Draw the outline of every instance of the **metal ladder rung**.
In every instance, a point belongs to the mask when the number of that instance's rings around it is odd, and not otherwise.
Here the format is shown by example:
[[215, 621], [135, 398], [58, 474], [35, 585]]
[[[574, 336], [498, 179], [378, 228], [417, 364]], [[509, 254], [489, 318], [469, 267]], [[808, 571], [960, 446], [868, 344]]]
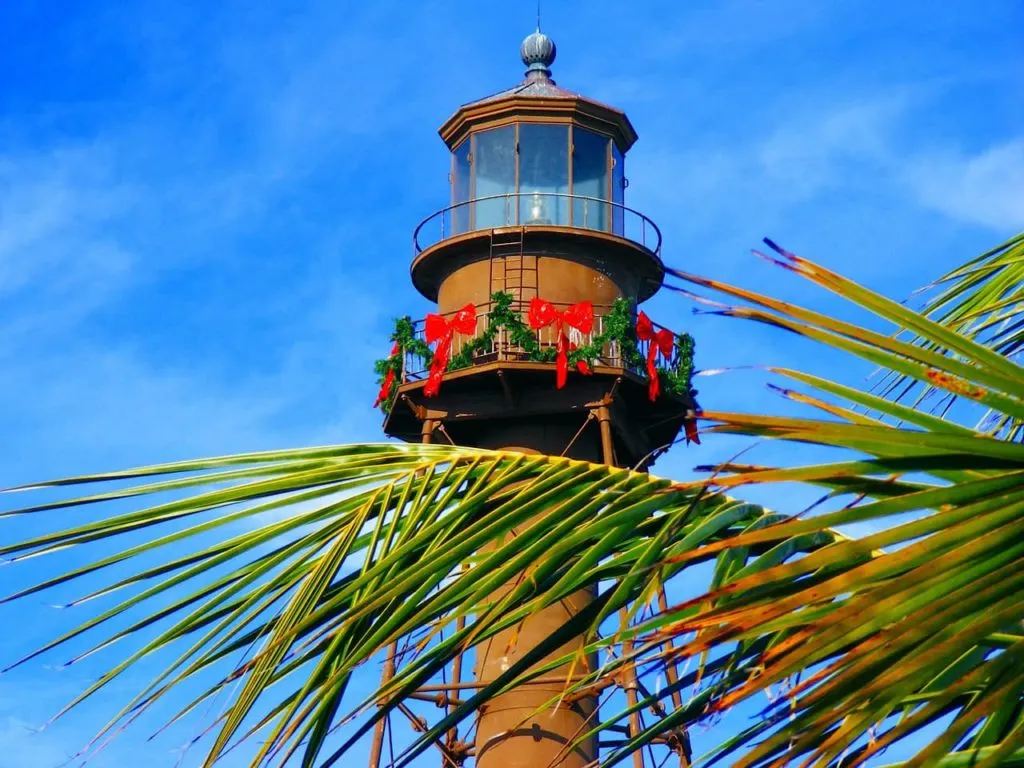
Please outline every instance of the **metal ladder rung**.
[[[519, 227], [502, 230], [492, 229], [490, 233], [490, 291], [502, 290], [518, 292], [520, 298], [527, 292], [537, 293], [537, 262], [534, 256], [531, 266], [527, 266], [527, 257], [524, 252], [524, 228]], [[495, 258], [501, 258], [500, 274], [495, 271]]]

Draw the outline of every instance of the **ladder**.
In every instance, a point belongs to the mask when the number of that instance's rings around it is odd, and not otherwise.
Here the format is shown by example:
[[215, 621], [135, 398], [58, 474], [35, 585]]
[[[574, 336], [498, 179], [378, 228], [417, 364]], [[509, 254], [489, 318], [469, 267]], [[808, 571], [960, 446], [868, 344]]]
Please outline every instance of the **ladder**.
[[489, 263], [490, 267], [490, 293], [501, 291], [512, 294], [519, 306], [524, 307], [529, 300], [538, 295], [538, 279], [537, 256], [524, 254], [524, 227], [493, 228], [490, 233]]

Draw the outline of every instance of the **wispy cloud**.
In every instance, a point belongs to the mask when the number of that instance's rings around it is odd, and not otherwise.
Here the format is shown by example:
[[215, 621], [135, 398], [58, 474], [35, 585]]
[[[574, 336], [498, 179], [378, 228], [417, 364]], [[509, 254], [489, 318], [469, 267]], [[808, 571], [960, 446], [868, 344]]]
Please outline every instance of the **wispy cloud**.
[[12, 156], [0, 156], [0, 295], [4, 307], [0, 320], [0, 353], [30, 338], [30, 334], [52, 324], [66, 328], [66, 321], [103, 302], [113, 286], [120, 282], [132, 267], [132, 256], [117, 233], [117, 223], [127, 215], [133, 193], [132, 186], [112, 177], [109, 170], [109, 146], [64, 146]]
[[[841, 227], [854, 227], [875, 242], [895, 234], [892, 246], [901, 247], [911, 219], [920, 219], [922, 228], [937, 213], [946, 220], [945, 227], [982, 226], [998, 237], [1024, 226], [1024, 137], [994, 142], [972, 152], [952, 140], [922, 143], [915, 139], [920, 123], [929, 119], [930, 99], [902, 88], [857, 99], [817, 99], [811, 105], [766, 116], [750, 115], [750, 130], [740, 137], [683, 130], [676, 145], [664, 144], [646, 153], [646, 162], [628, 167], [633, 202], [666, 224], [668, 243], [678, 238], [728, 241], [737, 230], [747, 244], [768, 233], [780, 238], [794, 230], [806, 239], [816, 231], [826, 232], [830, 220], [837, 236]], [[714, 265], [720, 270], [743, 269], [741, 259]], [[891, 270], [899, 265], [878, 263], [879, 268]], [[901, 211], [898, 223], [890, 217], [895, 210]], [[827, 244], [834, 257], [836, 243]], [[862, 269], [875, 262], [857, 264]], [[905, 262], [915, 269], [916, 261]]]
[[905, 116], [909, 104], [902, 94], [880, 94], [874, 98], [844, 103], [817, 102], [815, 108], [787, 115], [758, 142], [753, 153], [753, 172], [762, 174], [775, 195], [780, 194], [792, 204], [808, 200], [828, 189], [847, 187], [867, 182], [869, 176], [876, 184], [879, 168], [889, 164], [892, 156], [891, 139], [894, 129]]
[[1024, 137], [987, 147], [976, 153], [959, 152], [954, 149], [938, 149], [910, 159], [905, 171], [905, 181], [920, 203], [956, 220], [1004, 231], [1024, 228]]
[[[190, 43], [172, 32], [189, 18], [171, 10], [165, 27], [142, 26], [141, 33], [159, 46], [144, 51], [156, 69], [147, 71], [149, 88], [183, 76], [198, 85], [176, 112], [165, 102], [144, 101], [125, 120], [107, 123], [96, 136], [56, 135], [42, 144], [13, 140], [0, 161], [0, 357], [8, 373], [0, 383], [0, 397], [19, 406], [5, 409], [0, 418], [30, 464], [48, 442], [59, 441], [58, 455], [116, 458], [233, 450], [251, 445], [375, 435], [376, 417], [369, 409], [373, 383], [353, 393], [349, 380], [361, 381], [378, 352], [381, 323], [396, 311], [351, 282], [363, 269], [379, 273], [380, 259], [353, 257], [374, 248], [376, 208], [358, 197], [334, 208], [331, 226], [308, 226], [320, 203], [305, 191], [328, 171], [346, 188], [373, 189], [378, 185], [357, 181], [369, 159], [355, 145], [405, 115], [399, 65], [386, 63], [376, 69], [376, 85], [354, 101], [349, 92], [360, 87], [350, 59], [373, 60], [376, 43], [364, 30], [383, 21], [381, 12], [368, 10], [343, 34], [332, 33], [317, 14], [299, 16], [283, 28], [227, 30], [214, 52], [197, 57], [205, 68], [199, 81], [174, 53]], [[131, 18], [111, 17], [112, 28], [129, 32]], [[135, 332], [110, 334], [129, 317]], [[221, 337], [210, 336], [210, 321], [220, 329]], [[225, 284], [225, 266], [238, 277]], [[275, 52], [273, 65], [259, 58]]]

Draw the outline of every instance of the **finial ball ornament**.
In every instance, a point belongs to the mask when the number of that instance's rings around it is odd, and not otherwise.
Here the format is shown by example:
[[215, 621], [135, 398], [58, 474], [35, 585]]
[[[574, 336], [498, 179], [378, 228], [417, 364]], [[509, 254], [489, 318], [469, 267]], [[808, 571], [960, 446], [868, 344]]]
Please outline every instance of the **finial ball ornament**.
[[556, 47], [554, 41], [547, 35], [537, 30], [525, 38], [520, 47], [521, 61], [530, 68], [549, 68], [556, 58]]

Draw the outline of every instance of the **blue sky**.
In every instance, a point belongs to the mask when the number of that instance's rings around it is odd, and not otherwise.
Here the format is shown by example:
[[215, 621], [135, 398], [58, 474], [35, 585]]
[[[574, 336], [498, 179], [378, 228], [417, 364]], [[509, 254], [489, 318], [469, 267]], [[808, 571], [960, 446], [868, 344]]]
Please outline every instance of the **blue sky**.
[[[533, 26], [533, 2], [194, 2], [163, 0], [59, 4], [6, 0], [0, 8], [0, 318], [0, 485], [159, 460], [270, 447], [379, 439], [372, 361], [386, 352], [392, 317], [430, 309], [408, 282], [412, 228], [446, 202], [447, 154], [435, 130], [459, 104], [519, 82], [518, 42]], [[664, 259], [675, 266], [831, 310], [834, 302], [748, 255], [763, 235], [897, 298], [1019, 229], [1024, 219], [1023, 50], [1019, 42], [1024, 10], [1014, 2], [650, 2], [629, 11], [624, 3], [546, 1], [543, 26], [560, 47], [553, 74], [560, 85], [626, 109], [642, 137], [626, 160], [627, 202], [657, 221], [665, 236]], [[0, 768], [49, 768], [79, 747], [99, 716], [91, 712], [40, 734], [32, 733], [89, 675], [36, 664], [0, 678]], [[841, 362], [779, 333], [693, 314], [680, 298], [662, 295], [649, 304], [655, 321], [696, 335], [699, 367], [784, 363], [860, 383], [868, 369]], [[699, 380], [703, 406], [717, 409], [780, 407], [755, 371]], [[61, 624], [54, 611], [32, 601], [0, 608], [0, 621], [17, 629], [0, 639], [4, 661]], [[738, 448], [736, 442], [710, 440], [660, 461], [657, 472], [679, 477]], [[140, 749], [140, 737], [128, 735], [93, 765], [113, 765]], [[151, 764], [174, 765], [173, 744], [157, 743]], [[35, 522], [6, 524], [3, 538], [28, 536]], [[41, 572], [34, 567], [3, 578], [19, 582]]]

